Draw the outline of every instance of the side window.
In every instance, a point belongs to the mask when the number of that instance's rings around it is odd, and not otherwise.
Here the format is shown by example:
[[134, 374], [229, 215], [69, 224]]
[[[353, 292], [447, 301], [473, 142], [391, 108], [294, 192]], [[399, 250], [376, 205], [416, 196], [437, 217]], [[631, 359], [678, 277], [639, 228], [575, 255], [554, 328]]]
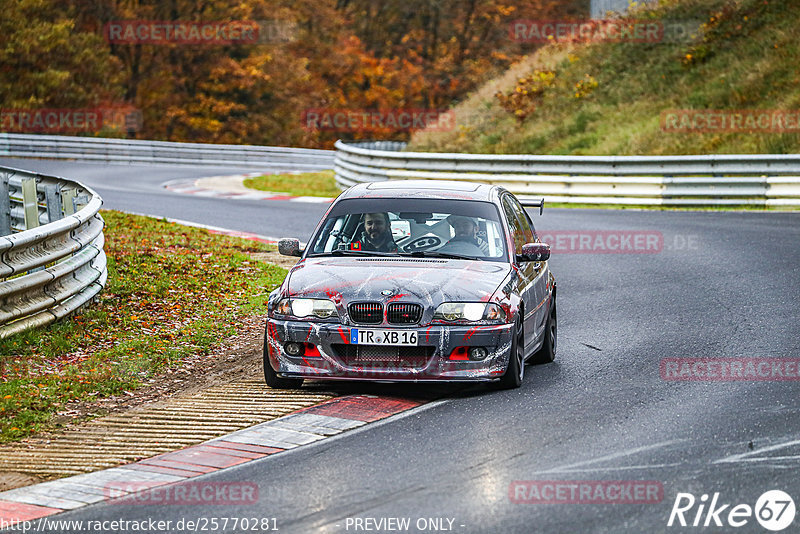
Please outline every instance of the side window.
[[522, 245], [527, 242], [525, 240], [524, 229], [520, 227], [520, 223], [510, 198], [507, 194], [502, 201], [504, 211], [509, 224], [509, 231], [511, 232], [515, 247], [516, 254], [522, 254]]
[[508, 197], [511, 205], [518, 219], [520, 227], [525, 237], [525, 243], [537, 242], [536, 235], [529, 217], [519, 202], [514, 197]]

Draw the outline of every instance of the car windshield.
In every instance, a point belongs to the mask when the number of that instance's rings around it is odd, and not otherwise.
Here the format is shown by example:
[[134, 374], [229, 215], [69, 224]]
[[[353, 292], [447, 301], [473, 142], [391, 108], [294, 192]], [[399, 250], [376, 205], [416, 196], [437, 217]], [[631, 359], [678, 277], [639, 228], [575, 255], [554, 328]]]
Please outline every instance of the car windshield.
[[507, 261], [504, 233], [497, 208], [492, 203], [475, 201], [408, 198], [386, 199], [344, 199], [335, 205], [310, 242], [308, 256], [331, 255], [373, 255], [460, 258], [503, 262]]

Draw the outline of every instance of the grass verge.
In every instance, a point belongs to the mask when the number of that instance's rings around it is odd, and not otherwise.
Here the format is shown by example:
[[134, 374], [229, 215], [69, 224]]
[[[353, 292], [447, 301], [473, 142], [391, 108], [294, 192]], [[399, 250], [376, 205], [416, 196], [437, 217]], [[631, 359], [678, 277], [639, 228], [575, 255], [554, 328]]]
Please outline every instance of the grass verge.
[[705, 133], [664, 130], [662, 113], [671, 110], [781, 110], [795, 116], [800, 102], [800, 78], [797, 67], [800, 42], [795, 36], [800, 14], [800, 3], [769, 0], [662, 0], [652, 8], [636, 7], [630, 18], [658, 22], [687, 29], [689, 38], [658, 42], [608, 41], [585, 45], [554, 44], [543, 47], [499, 78], [492, 80], [454, 108], [456, 128], [445, 132], [421, 131], [413, 134], [409, 150], [425, 151], [512, 154], [595, 155], [663, 154], [790, 154], [800, 152], [800, 129], [786, 121], [780, 131], [728, 131], [724, 128]]
[[238, 238], [209, 234], [206, 230], [182, 226], [162, 220], [104, 210], [108, 282], [97, 301], [67, 320], [0, 340], [0, 443], [17, 440], [37, 431], [52, 427], [52, 417], [69, 402], [88, 401], [133, 390], [155, 375], [180, 366], [183, 359], [191, 355], [208, 354], [213, 346], [234, 332], [238, 318], [265, 312], [268, 293], [283, 280], [287, 270], [251, 259], [248, 253], [268, 250], [270, 246]]
[[262, 191], [279, 192], [295, 196], [307, 196], [336, 197], [342, 192], [336, 184], [333, 170], [303, 173], [295, 174], [275, 174], [249, 178], [243, 182], [246, 187]]

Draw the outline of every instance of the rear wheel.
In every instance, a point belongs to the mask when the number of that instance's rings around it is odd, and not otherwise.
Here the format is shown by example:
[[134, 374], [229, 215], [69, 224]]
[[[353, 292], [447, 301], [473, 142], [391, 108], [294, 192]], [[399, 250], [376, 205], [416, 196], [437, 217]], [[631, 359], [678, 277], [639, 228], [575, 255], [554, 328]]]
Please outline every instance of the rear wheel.
[[538, 364], [543, 364], [553, 362], [556, 356], [557, 342], [557, 314], [555, 294], [553, 294], [550, 311], [545, 328], [545, 334], [542, 346], [531, 358], [531, 363]]
[[296, 389], [300, 388], [303, 382], [303, 379], [286, 378], [279, 377], [270, 364], [267, 345], [265, 340], [263, 355], [264, 375], [267, 386], [273, 389]]
[[504, 375], [496, 385], [497, 389], [511, 389], [520, 387], [524, 376], [524, 333], [522, 324], [519, 318], [516, 319], [512, 335], [512, 342], [507, 369]]

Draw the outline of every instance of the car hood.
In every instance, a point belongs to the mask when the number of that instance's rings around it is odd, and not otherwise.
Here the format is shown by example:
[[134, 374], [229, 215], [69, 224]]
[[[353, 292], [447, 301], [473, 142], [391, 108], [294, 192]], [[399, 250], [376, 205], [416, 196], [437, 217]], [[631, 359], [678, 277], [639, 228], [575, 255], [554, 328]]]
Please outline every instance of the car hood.
[[289, 273], [287, 289], [290, 296], [322, 297], [345, 303], [363, 300], [383, 301], [408, 300], [435, 306], [444, 301], [487, 301], [509, 273], [510, 267], [508, 263], [463, 260], [365, 257], [361, 258], [309, 258], [295, 266]]

